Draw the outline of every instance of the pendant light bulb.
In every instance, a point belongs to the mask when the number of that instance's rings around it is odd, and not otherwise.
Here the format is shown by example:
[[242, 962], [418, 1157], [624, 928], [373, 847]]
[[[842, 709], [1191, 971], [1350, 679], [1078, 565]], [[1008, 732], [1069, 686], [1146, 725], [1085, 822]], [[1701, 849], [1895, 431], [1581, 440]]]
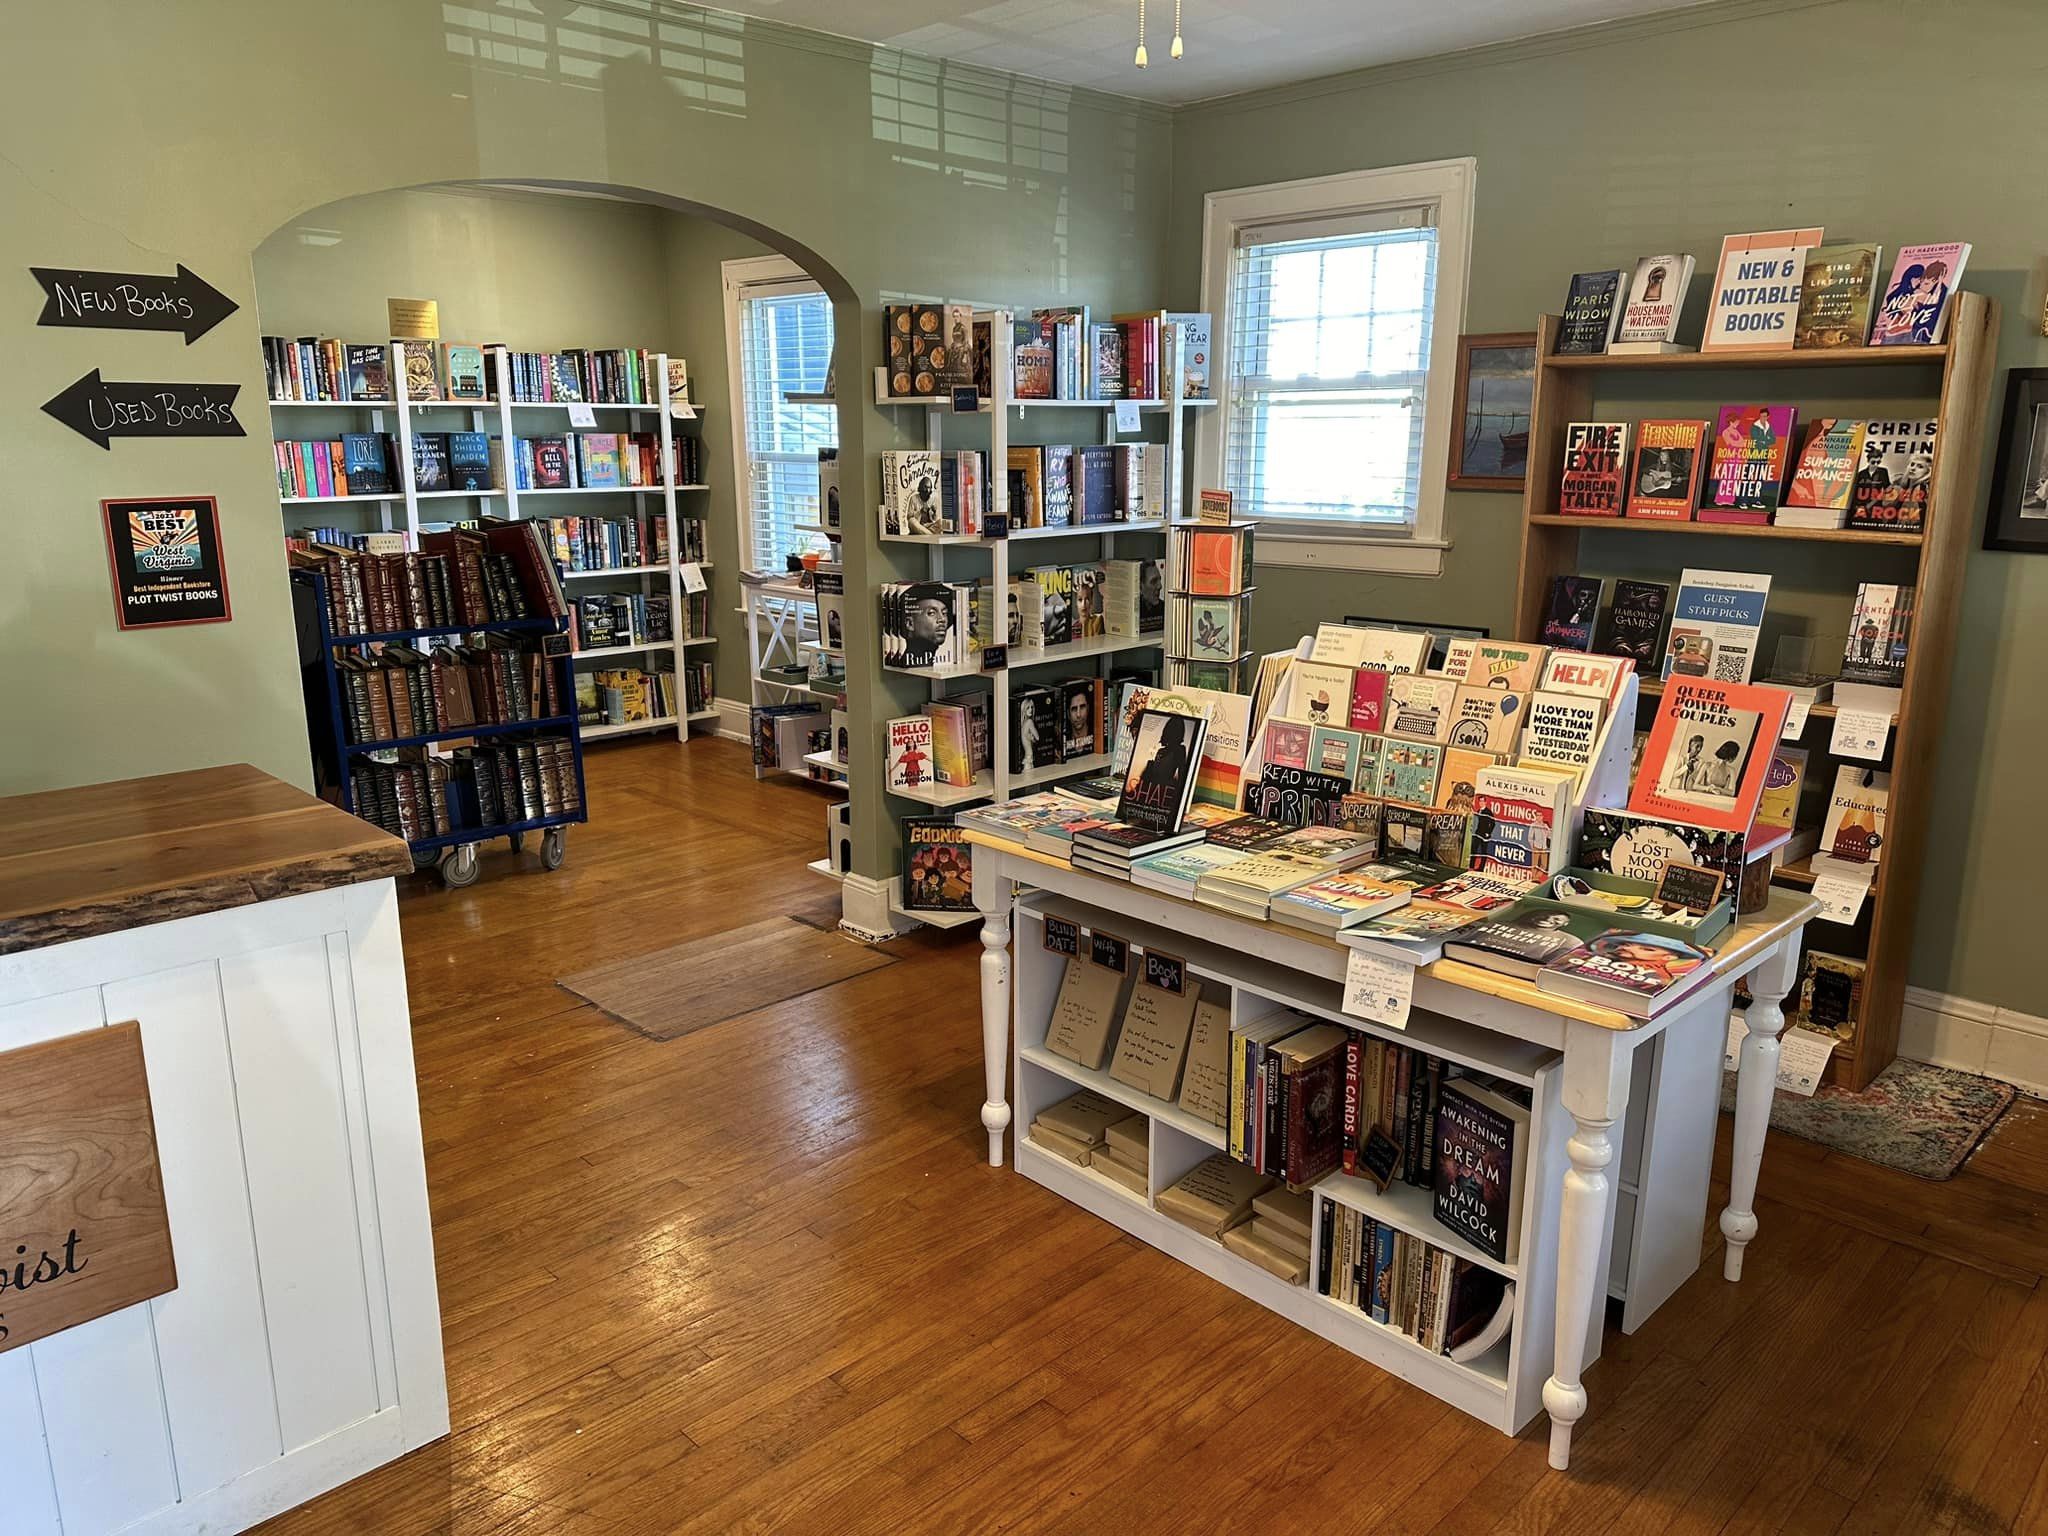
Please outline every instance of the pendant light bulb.
[[1170, 47], [1170, 57], [1176, 61], [1183, 56], [1183, 43], [1181, 35], [1181, 0], [1175, 0], [1174, 13], [1174, 32]]
[[1149, 60], [1145, 42], [1145, 0], [1138, 0], [1138, 39], [1134, 62], [1137, 69], [1144, 70], [1148, 65]]
[[1183, 44], [1181, 38], [1177, 32], [1172, 41], [1170, 49], [1170, 57], [1178, 61], [1183, 55]]
[[1148, 65], [1148, 58], [1147, 49], [1141, 41], [1137, 47], [1135, 57], [1135, 64], [1138, 69], [1145, 69]]

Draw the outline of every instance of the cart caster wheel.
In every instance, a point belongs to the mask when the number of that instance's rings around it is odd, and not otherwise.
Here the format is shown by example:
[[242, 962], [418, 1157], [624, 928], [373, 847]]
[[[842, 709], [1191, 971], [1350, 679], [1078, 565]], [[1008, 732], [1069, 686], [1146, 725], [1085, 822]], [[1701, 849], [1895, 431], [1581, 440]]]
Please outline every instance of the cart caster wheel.
[[524, 834], [520, 832], [512, 832], [508, 837], [511, 850], [515, 855], [523, 851]]
[[476, 883], [480, 872], [480, 862], [477, 847], [474, 843], [451, 848], [442, 859], [440, 871], [444, 886], [449, 889], [463, 888]]
[[418, 851], [412, 854], [415, 872], [423, 872], [435, 869], [444, 856], [443, 851]]
[[544, 868], [552, 871], [560, 868], [566, 856], [566, 829], [561, 827], [546, 829], [541, 844], [541, 857]]

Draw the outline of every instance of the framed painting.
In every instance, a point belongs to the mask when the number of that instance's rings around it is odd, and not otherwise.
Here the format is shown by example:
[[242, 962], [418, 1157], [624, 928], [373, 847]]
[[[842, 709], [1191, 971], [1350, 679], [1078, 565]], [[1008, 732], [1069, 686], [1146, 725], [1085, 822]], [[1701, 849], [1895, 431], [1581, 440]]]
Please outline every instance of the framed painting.
[[1454, 432], [1447, 482], [1449, 489], [1522, 493], [1525, 482], [1537, 355], [1535, 332], [1466, 335], [1459, 337], [1453, 410]]
[[2009, 370], [2003, 417], [1983, 545], [1988, 550], [2048, 553], [2048, 368]]

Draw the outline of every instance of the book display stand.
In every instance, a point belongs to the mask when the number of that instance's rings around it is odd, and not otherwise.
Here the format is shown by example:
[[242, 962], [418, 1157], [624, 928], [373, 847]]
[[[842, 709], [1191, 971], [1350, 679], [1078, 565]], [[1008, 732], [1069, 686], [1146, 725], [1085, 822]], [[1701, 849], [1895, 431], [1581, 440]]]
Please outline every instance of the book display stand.
[[[1979, 293], [1956, 293], [1946, 342], [1933, 346], [1880, 346], [1758, 352], [1555, 355], [1560, 317], [1545, 316], [1539, 330], [1514, 634], [1539, 638], [1551, 580], [1572, 574], [1675, 575], [1683, 563], [1766, 569], [1793, 561], [1801, 544], [1827, 544], [1824, 582], [1853, 591], [1861, 578], [1914, 585], [1916, 597], [1902, 691], [1883, 766], [1892, 775], [1885, 850], [1863, 915], [1854, 928], [1825, 925], [1814, 936], [1827, 949], [1861, 948], [1867, 956], [1857, 1029], [1831, 1056], [1831, 1077], [1854, 1090], [1866, 1086], [1895, 1056], [1950, 679], [1965, 557], [1978, 508], [1980, 452], [1999, 322], [1996, 303]], [[1730, 372], [1744, 376], [1733, 388], [1745, 398], [1801, 399], [1803, 393], [1854, 399], [1859, 389], [1884, 402], [1865, 414], [1936, 416], [1939, 423], [1924, 529], [1908, 532], [1566, 516], [1557, 512], [1567, 424], [1597, 418], [1603, 403], [1633, 418], [1668, 414], [1665, 403], [1692, 415]], [[1806, 733], [1819, 761], [1837, 710], [1826, 704], [1813, 708]], [[1779, 885], [1809, 888], [1815, 875], [1804, 859], [1774, 872]], [[1836, 558], [1853, 545], [1866, 546], [1864, 559]], [[1659, 682], [1646, 676], [1641, 696], [1657, 698]], [[1737, 542], [1720, 546], [1700, 543], [1699, 536]], [[1738, 550], [1694, 558], [1692, 550]]]

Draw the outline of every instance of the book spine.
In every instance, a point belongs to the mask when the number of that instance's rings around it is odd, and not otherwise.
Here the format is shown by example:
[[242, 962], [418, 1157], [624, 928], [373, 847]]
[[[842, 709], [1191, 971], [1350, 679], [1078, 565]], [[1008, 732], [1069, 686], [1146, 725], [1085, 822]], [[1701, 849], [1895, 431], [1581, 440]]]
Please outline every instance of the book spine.
[[[1244, 1036], [1233, 1030], [1230, 1041], [1229, 1065], [1227, 1154], [1234, 1160], [1243, 1161]], [[1015, 735], [1013, 722], [1013, 740]]]
[[1334, 1236], [1334, 1216], [1337, 1208], [1334, 1202], [1324, 1198], [1319, 1204], [1317, 1265], [1316, 1274], [1316, 1290], [1319, 1295], [1328, 1296], [1330, 1292], [1330, 1278], [1332, 1266], [1332, 1243]]
[[1345, 1044], [1344, 1057], [1342, 1170], [1346, 1175], [1356, 1175], [1359, 1145], [1359, 1106], [1361, 1041], [1357, 1034], [1349, 1033]]

